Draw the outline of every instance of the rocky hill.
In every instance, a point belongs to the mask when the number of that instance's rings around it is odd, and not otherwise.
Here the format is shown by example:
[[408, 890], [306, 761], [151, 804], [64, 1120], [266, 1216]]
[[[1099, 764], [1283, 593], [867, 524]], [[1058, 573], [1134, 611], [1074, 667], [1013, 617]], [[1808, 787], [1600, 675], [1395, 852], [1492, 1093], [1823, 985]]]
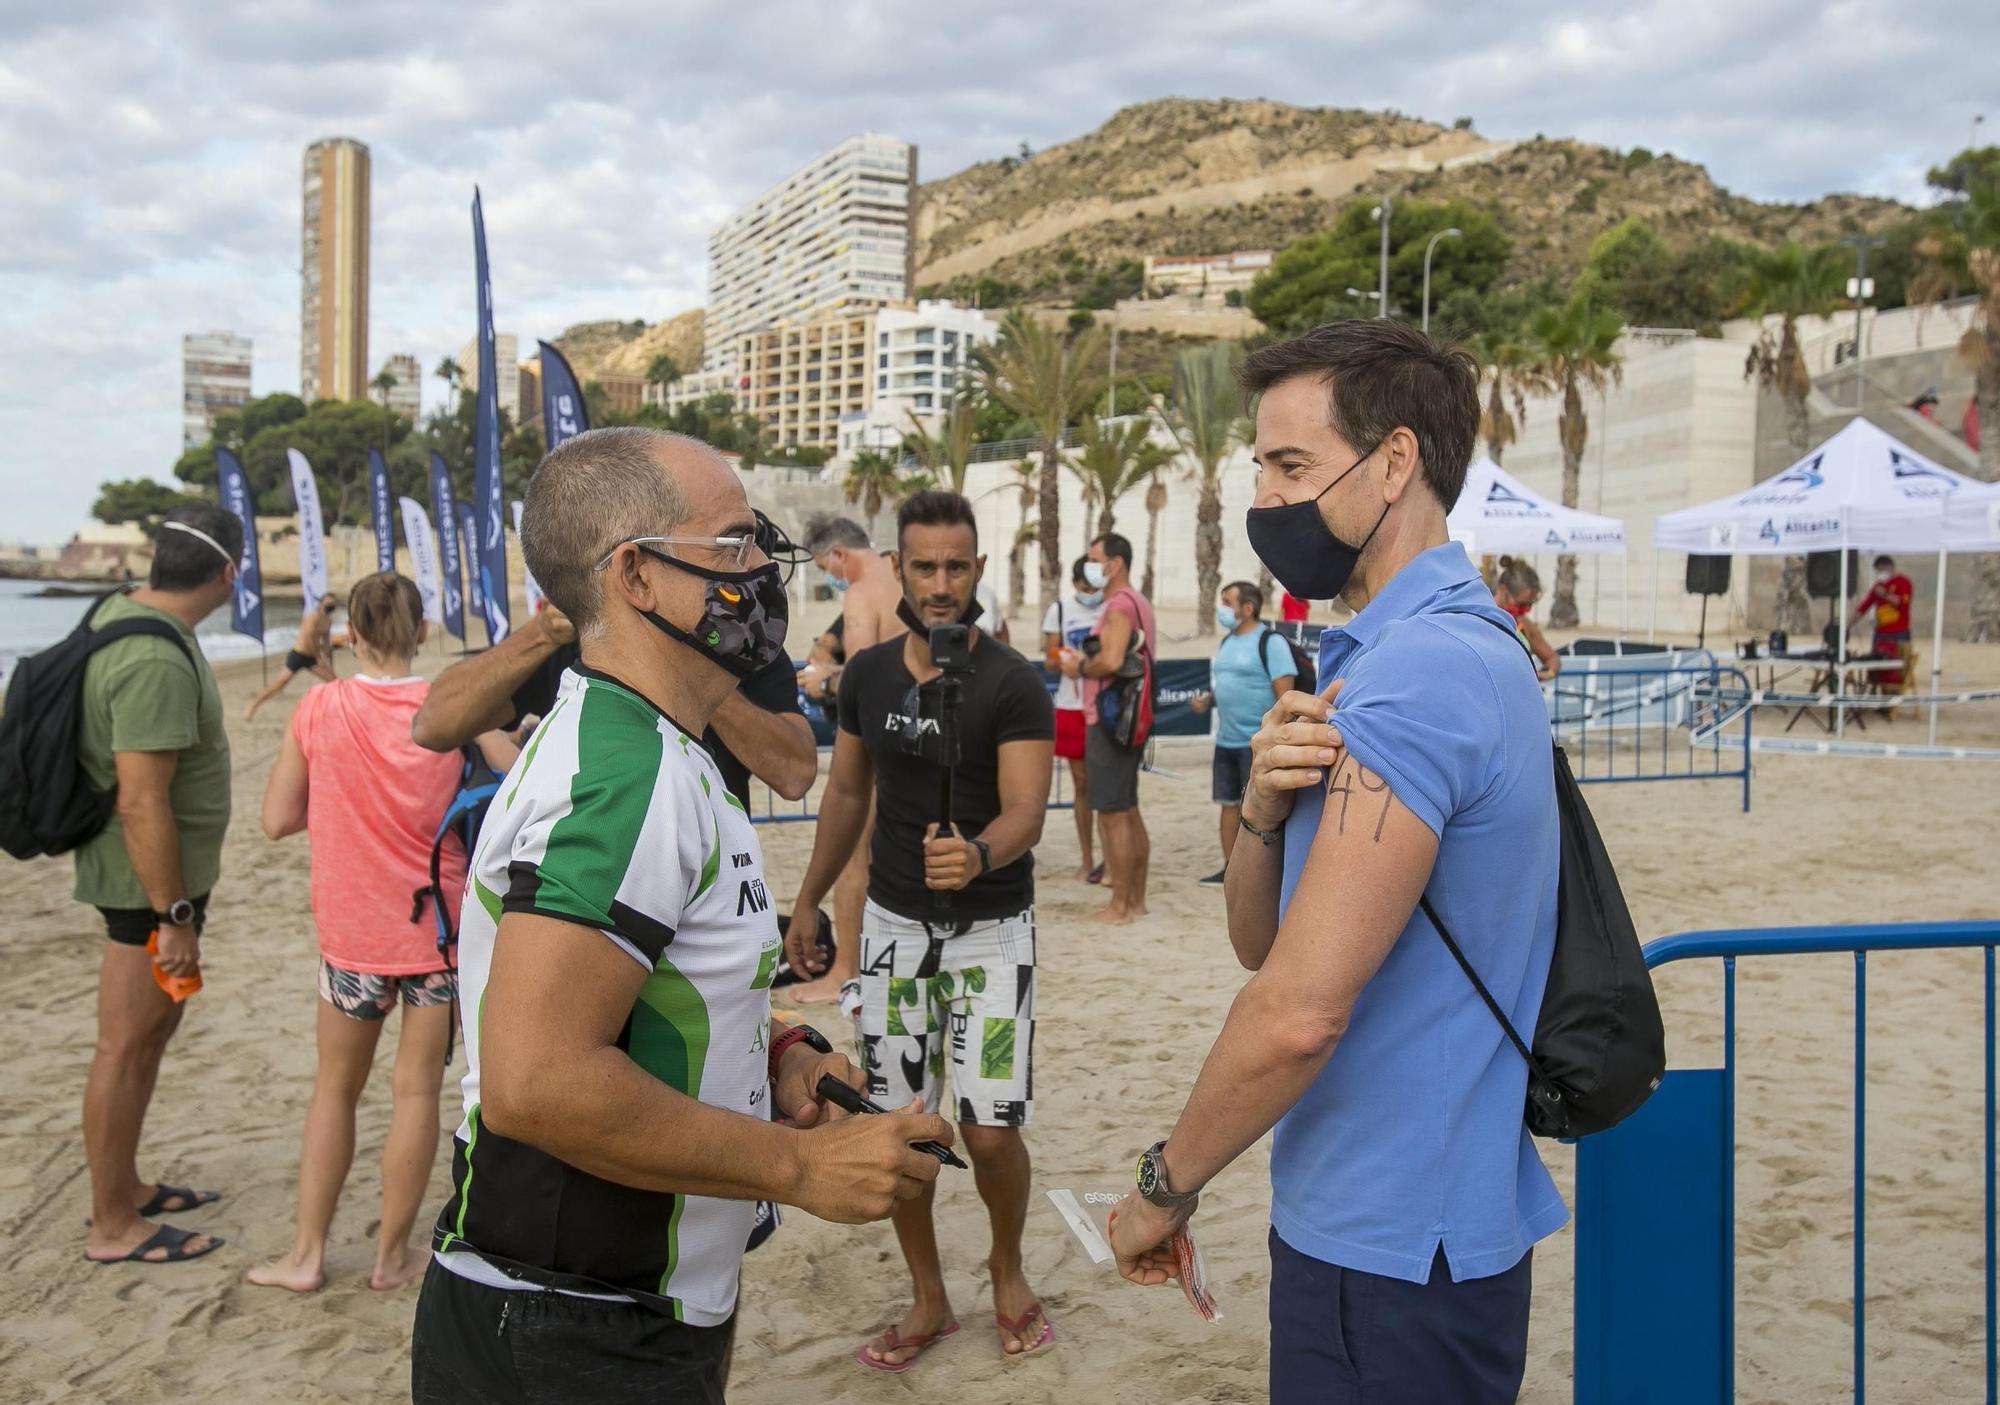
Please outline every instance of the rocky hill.
[[1674, 246], [1716, 235], [1752, 243], [1828, 239], [1853, 229], [1878, 229], [1909, 213], [1895, 202], [1842, 194], [1799, 206], [1752, 201], [1719, 188], [1700, 165], [1639, 150], [1624, 153], [1572, 140], [1492, 141], [1463, 124], [1449, 128], [1394, 113], [1296, 107], [1262, 100], [1193, 100], [1169, 98], [1124, 109], [1094, 132], [1027, 157], [984, 162], [922, 188], [917, 227], [919, 287], [966, 292], [981, 278], [1014, 285], [1038, 300], [1061, 301], [1129, 259], [1275, 247], [1325, 227], [1344, 203], [1389, 192], [1439, 200], [1461, 197], [1491, 210], [1514, 242], [1506, 282], [1579, 272], [1593, 237], [1632, 214], [1645, 218]]
[[642, 322], [600, 321], [573, 325], [553, 342], [569, 361], [580, 382], [589, 382], [607, 375], [644, 376], [655, 357], [669, 354], [684, 372], [700, 366], [704, 337], [703, 311], [695, 309], [650, 326]]

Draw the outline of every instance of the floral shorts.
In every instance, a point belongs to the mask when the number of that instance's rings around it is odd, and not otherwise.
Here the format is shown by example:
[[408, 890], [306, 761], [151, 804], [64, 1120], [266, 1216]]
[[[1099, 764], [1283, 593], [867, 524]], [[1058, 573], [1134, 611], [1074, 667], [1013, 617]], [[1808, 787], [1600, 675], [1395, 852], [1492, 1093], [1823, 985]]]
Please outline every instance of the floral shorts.
[[457, 973], [449, 969], [414, 975], [392, 976], [354, 972], [338, 968], [322, 958], [319, 970], [318, 995], [346, 1016], [365, 1021], [383, 1020], [399, 1001], [410, 1010], [450, 1004], [457, 995]]

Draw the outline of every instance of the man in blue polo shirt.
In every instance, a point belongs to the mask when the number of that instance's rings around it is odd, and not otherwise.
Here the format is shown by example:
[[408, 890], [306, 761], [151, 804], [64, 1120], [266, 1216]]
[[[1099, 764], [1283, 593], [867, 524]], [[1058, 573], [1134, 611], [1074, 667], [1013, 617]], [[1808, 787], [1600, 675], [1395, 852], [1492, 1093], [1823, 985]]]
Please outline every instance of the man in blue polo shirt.
[[1525, 1363], [1532, 1245], [1564, 1224], [1568, 1215], [1522, 1123], [1526, 1068], [1418, 905], [1427, 895], [1517, 1029], [1534, 1028], [1554, 945], [1559, 846], [1547, 719], [1532, 667], [1444, 520], [1463, 483], [1479, 416], [1472, 360], [1392, 321], [1353, 319], [1251, 354], [1242, 373], [1257, 407], [1258, 493], [1245, 525], [1253, 548], [1287, 590], [1303, 598], [1341, 597], [1357, 614], [1322, 637], [1318, 675], [1331, 683], [1325, 699], [1287, 694], [1263, 718], [1225, 888], [1231, 946], [1253, 975], [1236, 999], [1175, 1129], [1140, 1158], [1140, 1193], [1118, 1206], [1111, 1239], [1127, 1278], [1157, 1284], [1171, 1276], [1166, 1242], [1191, 1216], [1205, 1184], [1272, 1130], [1271, 1398], [1276, 1402], [1502, 1402], [1516, 1399]]

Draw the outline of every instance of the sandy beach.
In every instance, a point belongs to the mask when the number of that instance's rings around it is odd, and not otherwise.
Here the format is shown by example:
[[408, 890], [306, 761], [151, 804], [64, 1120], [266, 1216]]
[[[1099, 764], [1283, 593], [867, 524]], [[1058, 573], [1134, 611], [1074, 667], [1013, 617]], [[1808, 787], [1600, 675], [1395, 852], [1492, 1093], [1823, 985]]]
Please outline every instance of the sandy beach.
[[[88, 1198], [78, 1124], [101, 935], [94, 913], [71, 902], [68, 860], [0, 865], [0, 974], [11, 1008], [0, 1097], [0, 1401], [380, 1402], [405, 1398], [413, 1292], [379, 1295], [365, 1285], [388, 1101], [385, 1067], [362, 1105], [358, 1159], [334, 1232], [327, 1289], [305, 1298], [243, 1284], [242, 1271], [289, 1245], [299, 1129], [311, 1083], [315, 955], [304, 839], [269, 845], [256, 830], [257, 802], [299, 686], [249, 724], [232, 721], [236, 814], [205, 945], [205, 984], [167, 1058], [143, 1147], [143, 1174], [226, 1191], [222, 1203], [176, 1222], [227, 1236], [228, 1247], [198, 1264], [168, 1268], [91, 1266], [80, 1254]], [[1241, 979], [1221, 927], [1222, 894], [1193, 881], [1217, 865], [1206, 743], [1172, 743], [1141, 791], [1155, 846], [1151, 918], [1118, 932], [1079, 922], [1101, 895], [1071, 879], [1075, 836], [1067, 815], [1052, 815], [1040, 857], [1041, 1015], [1028, 1268], [1061, 1334], [1057, 1348], [1030, 1362], [1003, 1363], [980, 1273], [986, 1222], [968, 1176], [946, 1180], [939, 1230], [963, 1331], [899, 1380], [865, 1372], [850, 1359], [857, 1343], [901, 1310], [906, 1279], [888, 1226], [848, 1230], [791, 1211], [784, 1231], [747, 1262], [731, 1400], [756, 1405], [940, 1397], [956, 1403], [1253, 1401], [1264, 1397], [1267, 1190], [1262, 1147], [1215, 1183], [1195, 1224], [1226, 1320], [1204, 1326], [1176, 1291], [1132, 1289], [1087, 1260], [1039, 1190], [1124, 1191], [1136, 1151], [1168, 1130]], [[1751, 813], [1732, 782], [1598, 786], [1588, 792], [1645, 938], [1704, 927], [1993, 916], [1996, 765], [1760, 755]], [[1977, 953], [1924, 953], [1871, 960], [1869, 1335], [1871, 1395], [1881, 1402], [1975, 1398], [1983, 1337], [1980, 1166], [1980, 959]], [[1852, 960], [1829, 956], [1745, 964], [1739, 986], [1739, 1399], [1767, 1402], [1829, 1401], [1849, 1389]], [[1571, 1358], [1571, 1235], [1540, 1247], [1526, 1401], [1568, 1401]], [[1719, 1062], [1721, 979], [1712, 962], [1670, 970], [1660, 982], [1675, 1065]], [[807, 859], [810, 825], [764, 829], [776, 891], [788, 899]], [[2000, 649], [1951, 645], [1944, 684], [2000, 683]], [[1949, 741], [2000, 747], [2000, 706], [1954, 715]], [[226, 670], [224, 693], [234, 719], [257, 681], [255, 665]], [[1868, 737], [1921, 742], [1923, 718], [1909, 713]], [[1573, 1151], [1543, 1146], [1567, 1195]], [[431, 1206], [445, 1198], [447, 1159], [439, 1157]], [[455, 1064], [443, 1122], [458, 1120]], [[829, 1034], [845, 1023], [815, 1008]]]

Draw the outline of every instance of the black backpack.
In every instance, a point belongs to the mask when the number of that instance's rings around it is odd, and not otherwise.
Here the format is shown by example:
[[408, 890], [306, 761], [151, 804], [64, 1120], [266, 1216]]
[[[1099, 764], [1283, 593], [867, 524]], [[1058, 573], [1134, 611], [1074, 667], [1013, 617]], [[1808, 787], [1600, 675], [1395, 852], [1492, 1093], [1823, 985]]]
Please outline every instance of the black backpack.
[[469, 864], [475, 851], [480, 828], [501, 780], [475, 744], [461, 747], [462, 766], [459, 787], [448, 806], [435, 833], [429, 859], [429, 884], [414, 890], [410, 923], [420, 922], [425, 902], [429, 898], [436, 927], [436, 950], [455, 968], [451, 953], [458, 936], [458, 922], [450, 910], [442, 883], [442, 855], [447, 836], [458, 834]]
[[1658, 1086], [1666, 1067], [1662, 1016], [1635, 929], [1611, 862], [1561, 746], [1551, 744], [1560, 831], [1560, 866], [1556, 941], [1531, 1049], [1520, 1037], [1425, 895], [1420, 905], [1481, 998], [1529, 1067], [1524, 1121], [1537, 1136], [1575, 1138], [1606, 1130], [1636, 1111]]
[[1265, 624], [1259, 642], [1260, 663], [1265, 656], [1265, 638], [1275, 636], [1285, 643], [1293, 661], [1295, 677], [1294, 686], [1295, 690], [1308, 693], [1317, 693], [1315, 663], [1300, 643]]
[[0, 849], [18, 860], [63, 854], [92, 839], [107, 827], [116, 804], [116, 786], [100, 789], [83, 773], [78, 760], [82, 689], [89, 660], [98, 651], [126, 637], [151, 636], [170, 640], [199, 674], [199, 667], [181, 632], [165, 620], [146, 618], [121, 619], [95, 631], [91, 625], [110, 594], [95, 602], [76, 628], [57, 644], [16, 664], [8, 685], [4, 713], [0, 713]]

